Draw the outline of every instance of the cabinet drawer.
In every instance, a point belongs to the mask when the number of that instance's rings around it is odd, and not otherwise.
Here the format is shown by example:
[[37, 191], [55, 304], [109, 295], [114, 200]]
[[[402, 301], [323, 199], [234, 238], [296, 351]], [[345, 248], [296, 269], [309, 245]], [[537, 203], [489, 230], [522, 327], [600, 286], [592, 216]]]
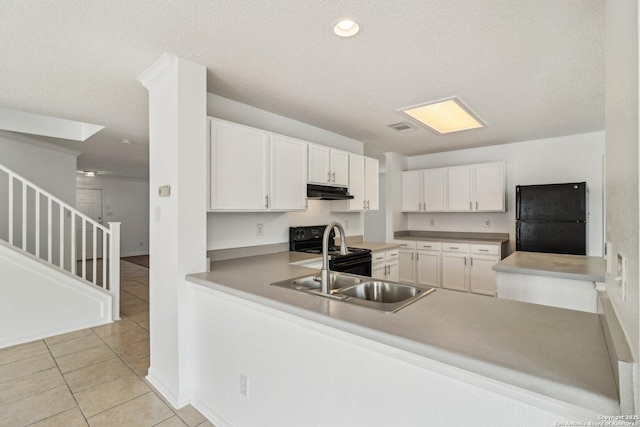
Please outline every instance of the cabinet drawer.
[[401, 249], [416, 249], [416, 242], [414, 241], [405, 241], [397, 240], [395, 243], [399, 244], [401, 247]]
[[386, 261], [385, 260], [386, 258], [385, 252], [383, 251], [378, 252], [372, 253], [372, 261], [373, 263]]
[[473, 254], [478, 254], [495, 255], [499, 256], [501, 251], [501, 247], [497, 245], [479, 244], [470, 244], [470, 252]]
[[385, 256], [386, 254], [386, 260], [397, 260], [399, 256], [399, 249], [395, 249], [387, 251], [386, 250]]
[[469, 244], [463, 243], [443, 243], [442, 246], [442, 251], [450, 252], [467, 253], [469, 252]]
[[417, 245], [417, 249], [420, 250], [425, 250], [440, 251], [442, 246], [442, 242], [418, 242]]

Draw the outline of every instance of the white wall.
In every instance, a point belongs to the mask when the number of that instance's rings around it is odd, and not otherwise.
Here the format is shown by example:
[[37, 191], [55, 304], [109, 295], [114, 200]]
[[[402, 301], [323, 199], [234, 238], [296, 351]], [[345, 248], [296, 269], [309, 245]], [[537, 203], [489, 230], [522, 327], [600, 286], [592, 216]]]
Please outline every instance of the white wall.
[[127, 256], [149, 254], [149, 182], [145, 179], [106, 177], [91, 177], [77, 176], [75, 186], [79, 189], [102, 189], [103, 218], [105, 226], [109, 222], [121, 222], [121, 256]]
[[[75, 188], [76, 168], [78, 152], [44, 142], [22, 135], [0, 131], [0, 163], [64, 202], [75, 207]], [[21, 218], [22, 194], [21, 187], [14, 182], [14, 244], [22, 247]], [[47, 231], [46, 224], [47, 212], [45, 203], [41, 203], [40, 227], [41, 231], [40, 241], [41, 257], [47, 258]], [[6, 209], [0, 209], [0, 239], [8, 240], [8, 213]], [[4, 172], [0, 172], [0, 206], [4, 206], [8, 196], [8, 181], [7, 176]], [[54, 204], [52, 214], [53, 234], [54, 242], [58, 241], [59, 231], [59, 211], [58, 206]], [[32, 212], [27, 216], [28, 229], [33, 230], [33, 223], [35, 219], [33, 208], [35, 193], [29, 190], [27, 194], [28, 205]], [[29, 232], [27, 236], [27, 249], [34, 254], [35, 248], [35, 238], [33, 233]], [[54, 244], [52, 248], [52, 260], [57, 263], [59, 254], [59, 245]], [[65, 221], [65, 230], [70, 230], [68, 217]], [[68, 232], [65, 236], [66, 243], [70, 238]]]
[[103, 324], [112, 321], [112, 298], [109, 293], [93, 285], [80, 283], [76, 278], [54, 269], [1, 243], [0, 245], [0, 319], [0, 348]]
[[[510, 249], [515, 250], [515, 185], [543, 184], [587, 181], [589, 189], [588, 255], [603, 256], [603, 162], [605, 133], [600, 131], [591, 133], [515, 143], [412, 157], [408, 158], [408, 170], [461, 165], [506, 160], [506, 197], [507, 213], [408, 213], [408, 229], [415, 230], [485, 232], [510, 233]], [[490, 219], [491, 228], [484, 228], [484, 219]], [[434, 226], [430, 225], [430, 220], [434, 220]]]
[[633, 0], [611, 0], [606, 2], [606, 40], [605, 49], [606, 71], [605, 82], [606, 154], [606, 236], [611, 245], [608, 250], [614, 257], [618, 254], [626, 260], [626, 299], [622, 297], [615, 279], [617, 275], [615, 267], [606, 276], [607, 291], [620, 321], [636, 361], [636, 414], [640, 408], [640, 372], [637, 361], [640, 356], [639, 299], [639, 213], [639, 149], [639, 130], [638, 51], [639, 45], [638, 2]]
[[[550, 426], [569, 419], [560, 413], [567, 408], [559, 402], [423, 358], [412, 356], [392, 348], [328, 327], [320, 327], [314, 322], [287, 315], [196, 285], [191, 285], [193, 368], [198, 374], [194, 379], [192, 404], [218, 426], [485, 426]], [[248, 377], [248, 397], [243, 396], [239, 390], [240, 374]], [[559, 412], [554, 414], [545, 406]]]
[[[310, 200], [308, 210], [304, 212], [270, 213], [207, 213], [207, 250], [211, 250], [282, 243], [289, 240], [288, 230], [290, 226], [313, 225], [320, 225], [335, 221], [342, 223], [348, 236], [364, 235], [364, 224], [363, 213], [331, 213], [330, 202]], [[363, 143], [316, 127], [212, 94], [207, 93], [207, 114], [211, 116], [323, 145], [358, 154], [363, 154]], [[257, 224], [264, 224], [263, 236], [257, 236]], [[349, 228], [345, 227], [348, 220]]]
[[[330, 211], [331, 205], [330, 201], [308, 200], [308, 210], [303, 212], [269, 213], [208, 213], [207, 218], [208, 237], [207, 244], [207, 250], [211, 250], [282, 243], [289, 241], [289, 227], [296, 226], [304, 226], [325, 225], [333, 221], [339, 221], [343, 226], [348, 236], [364, 234], [364, 221], [363, 214], [358, 212], [352, 213], [334, 213]], [[257, 236], [257, 224], [263, 224], [263, 236]]]

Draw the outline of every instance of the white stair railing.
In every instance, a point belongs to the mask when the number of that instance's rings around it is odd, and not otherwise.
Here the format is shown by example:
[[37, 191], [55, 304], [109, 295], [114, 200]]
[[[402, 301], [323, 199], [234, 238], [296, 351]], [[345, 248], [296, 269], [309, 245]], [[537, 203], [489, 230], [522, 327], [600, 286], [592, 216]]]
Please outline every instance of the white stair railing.
[[11, 170], [0, 164], [0, 183], [6, 179], [6, 186], [0, 184], [0, 238], [6, 241], [11, 245], [44, 261], [56, 268], [64, 270], [108, 291], [112, 296], [112, 320], [119, 320], [120, 274], [120, 222], [109, 222], [108, 228], [82, 213]]

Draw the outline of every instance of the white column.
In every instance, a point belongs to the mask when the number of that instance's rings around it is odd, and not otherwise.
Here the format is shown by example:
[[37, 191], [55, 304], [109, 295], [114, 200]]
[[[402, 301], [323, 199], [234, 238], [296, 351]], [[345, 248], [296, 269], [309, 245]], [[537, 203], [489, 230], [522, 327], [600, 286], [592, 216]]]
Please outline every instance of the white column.
[[[151, 364], [147, 378], [174, 407], [181, 407], [189, 402], [190, 379], [188, 310], [184, 307], [187, 299], [185, 275], [206, 270], [206, 170], [207, 164], [206, 67], [166, 54], [137, 79], [149, 90], [150, 171], [150, 322]], [[158, 187], [170, 185], [170, 196], [159, 197]]]

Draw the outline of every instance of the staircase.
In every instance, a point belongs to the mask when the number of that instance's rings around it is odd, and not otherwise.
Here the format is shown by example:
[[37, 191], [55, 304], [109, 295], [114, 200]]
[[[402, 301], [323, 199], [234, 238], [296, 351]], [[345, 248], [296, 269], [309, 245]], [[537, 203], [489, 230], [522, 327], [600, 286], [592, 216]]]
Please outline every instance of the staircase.
[[26, 179], [0, 164], [0, 348], [9, 345], [110, 322], [119, 319], [120, 273], [120, 222], [110, 222], [108, 228], [95, 221]]

